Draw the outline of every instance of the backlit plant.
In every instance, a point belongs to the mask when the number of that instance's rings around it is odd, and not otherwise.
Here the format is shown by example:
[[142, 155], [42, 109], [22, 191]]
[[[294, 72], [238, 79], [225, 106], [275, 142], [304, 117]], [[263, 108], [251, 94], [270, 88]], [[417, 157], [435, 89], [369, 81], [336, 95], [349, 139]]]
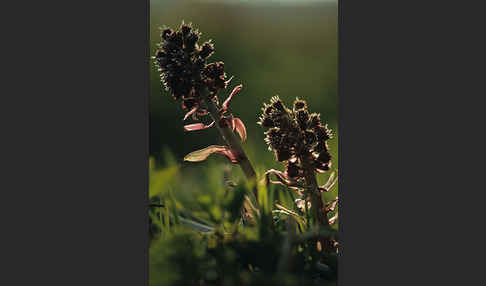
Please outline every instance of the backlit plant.
[[[327, 213], [333, 211], [337, 204], [337, 199], [327, 204], [323, 202], [321, 192], [327, 192], [333, 186], [335, 181], [334, 176], [330, 176], [328, 183], [323, 186], [318, 186], [315, 174], [330, 171], [331, 161], [327, 140], [332, 138], [331, 130], [327, 126], [322, 124], [319, 114], [315, 113], [309, 114], [306, 101], [298, 99], [294, 101], [292, 109], [287, 108], [278, 96], [271, 98], [271, 103], [264, 105], [259, 124], [268, 129], [265, 140], [270, 150], [275, 152], [276, 161], [285, 162], [285, 172], [278, 171], [273, 169], [266, 172], [267, 182], [286, 185], [296, 191], [300, 198], [295, 201], [299, 208], [304, 209], [310, 206], [311, 212], [319, 225], [326, 227], [335, 222], [337, 215], [329, 220]], [[333, 248], [336, 242], [326, 241], [326, 248]], [[272, 181], [268, 178], [273, 174], [277, 177], [279, 181]]]
[[[152, 199], [151, 220], [158, 222], [159, 228], [151, 228], [154, 237], [162, 232], [162, 243], [169, 243], [180, 248], [181, 253], [163, 251], [164, 247], [154, 247], [170, 261], [180, 261], [165, 264], [165, 260], [159, 261], [165, 267], [175, 267], [180, 275], [190, 280], [192, 285], [282, 285], [283, 281], [295, 281], [288, 285], [301, 285], [325, 280], [332, 281], [336, 279], [338, 246], [337, 231], [332, 227], [337, 221], [337, 199], [326, 202], [321, 194], [330, 190], [337, 180], [333, 172], [324, 186], [318, 186], [316, 175], [331, 170], [331, 158], [327, 141], [332, 138], [331, 130], [322, 122], [319, 114], [309, 112], [306, 101], [296, 98], [291, 109], [286, 106], [279, 97], [273, 97], [269, 104], [264, 104], [263, 112], [258, 123], [265, 128], [265, 141], [277, 160], [285, 164], [285, 171], [271, 169], [260, 175], [265, 179], [260, 181], [241, 144], [247, 137], [246, 127], [242, 121], [230, 112], [229, 106], [232, 99], [242, 88], [241, 84], [234, 87], [224, 101], [220, 103], [219, 94], [229, 86], [231, 79], [227, 79], [223, 62], [208, 62], [216, 47], [209, 41], [199, 44], [201, 34], [189, 24], [182, 23], [178, 30], [167, 28], [161, 30], [161, 41], [154, 57], [155, 63], [165, 87], [186, 113], [182, 121], [190, 119], [197, 121], [182, 127], [188, 132], [217, 127], [225, 145], [212, 145], [200, 150], [189, 153], [183, 160], [191, 162], [203, 161], [213, 153], [222, 154], [232, 163], [240, 166], [247, 180], [247, 184], [229, 182], [228, 169], [219, 170], [225, 175], [225, 189], [234, 195], [220, 200], [221, 206], [209, 205], [205, 198], [204, 208], [215, 225], [208, 225], [188, 212], [182, 211], [172, 196]], [[292, 198], [292, 206], [286, 206], [273, 199], [275, 185], [284, 186]], [[198, 243], [191, 234], [175, 235], [180, 224], [204, 234]], [[178, 240], [184, 236], [191, 249], [184, 249], [185, 243]], [[244, 225], [236, 223], [239, 212]], [[174, 278], [174, 285], [187, 285]], [[209, 125], [202, 121], [210, 121]], [[252, 223], [247, 223], [250, 217]]]

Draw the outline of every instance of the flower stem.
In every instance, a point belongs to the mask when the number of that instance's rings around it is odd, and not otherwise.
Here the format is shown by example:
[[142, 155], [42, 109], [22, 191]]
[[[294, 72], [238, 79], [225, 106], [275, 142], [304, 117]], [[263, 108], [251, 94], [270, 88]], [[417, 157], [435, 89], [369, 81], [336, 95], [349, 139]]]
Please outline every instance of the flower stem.
[[[212, 118], [215, 122], [218, 129], [221, 135], [228, 146], [232, 151], [236, 153], [238, 159], [238, 163], [246, 177], [251, 183], [256, 183], [256, 178], [256, 173], [241, 145], [240, 139], [238, 138], [228, 124], [221, 124], [222, 117], [217, 106], [215, 102], [208, 97], [210, 96], [203, 96], [209, 113]], [[256, 188], [256, 184], [253, 190], [253, 198], [251, 198], [255, 203], [257, 196]]]
[[[304, 171], [304, 175], [306, 183], [306, 191], [311, 200], [311, 213], [313, 213], [316, 221], [320, 228], [330, 229], [330, 224], [329, 219], [325, 210], [325, 202], [318, 188], [318, 185], [314, 168], [309, 164], [310, 160], [302, 160], [302, 163]], [[320, 236], [318, 240], [321, 244], [323, 249], [327, 251], [333, 250], [334, 248], [332, 241], [329, 237], [324, 236]]]
[[309, 160], [302, 160], [304, 172], [304, 175], [307, 187], [307, 193], [311, 200], [311, 212], [313, 212], [316, 219], [320, 226], [326, 227], [330, 225], [329, 220], [325, 211], [324, 210], [325, 205], [323, 199], [319, 190], [317, 181], [314, 169], [308, 164]]

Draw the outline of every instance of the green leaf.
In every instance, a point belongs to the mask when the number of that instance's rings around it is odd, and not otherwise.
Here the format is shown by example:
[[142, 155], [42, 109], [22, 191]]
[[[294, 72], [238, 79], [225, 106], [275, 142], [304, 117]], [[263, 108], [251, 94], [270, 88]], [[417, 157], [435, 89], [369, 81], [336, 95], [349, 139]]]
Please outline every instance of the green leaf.
[[166, 168], [159, 171], [151, 170], [150, 174], [149, 183], [149, 197], [151, 197], [167, 190], [176, 178], [178, 171], [178, 166], [174, 166], [172, 167]]
[[183, 218], [181, 216], [180, 220], [182, 223], [183, 224], [191, 228], [200, 232], [205, 232], [205, 233], [214, 231], [214, 228], [197, 222], [189, 219]]
[[228, 147], [224, 146], [215, 145], [211, 145], [203, 149], [195, 151], [190, 153], [184, 157], [184, 161], [194, 162], [198, 162], [203, 161], [210, 155], [214, 153], [222, 154], [226, 156], [231, 162], [236, 163], [237, 163], [237, 160], [235, 155], [231, 151]]

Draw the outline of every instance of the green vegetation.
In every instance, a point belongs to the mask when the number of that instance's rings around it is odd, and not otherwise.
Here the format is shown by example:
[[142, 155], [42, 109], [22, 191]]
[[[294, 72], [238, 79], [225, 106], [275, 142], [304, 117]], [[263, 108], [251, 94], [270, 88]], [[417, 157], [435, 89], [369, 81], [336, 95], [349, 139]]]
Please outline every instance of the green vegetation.
[[[337, 262], [336, 254], [325, 254], [317, 250], [316, 245], [319, 237], [315, 225], [306, 223], [305, 216], [295, 206], [292, 191], [285, 186], [260, 184], [258, 188], [259, 208], [255, 225], [243, 225], [240, 216], [240, 210], [245, 196], [252, 188], [244, 183], [244, 176], [237, 166], [221, 163], [220, 158], [211, 158], [204, 162], [188, 168], [181, 167], [174, 162], [164, 164], [161, 168], [150, 167], [151, 187], [159, 186], [159, 192], [152, 191], [150, 213], [151, 221], [150, 272], [150, 285], [299, 285], [335, 285]], [[337, 222], [330, 231], [321, 230], [321, 235], [334, 237], [338, 226]], [[323, 260], [328, 264], [316, 263]], [[261, 166], [256, 170], [264, 170]]]

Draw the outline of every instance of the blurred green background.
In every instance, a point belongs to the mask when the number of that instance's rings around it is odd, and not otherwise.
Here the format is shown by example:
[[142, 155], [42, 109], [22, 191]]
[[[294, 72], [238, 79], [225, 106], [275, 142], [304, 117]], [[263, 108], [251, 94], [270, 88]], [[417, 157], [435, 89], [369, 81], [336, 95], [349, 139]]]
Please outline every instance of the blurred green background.
[[[224, 60], [227, 76], [235, 76], [226, 92], [228, 94], [235, 85], [242, 83], [244, 87], [232, 101], [231, 110], [234, 115], [242, 119], [247, 127], [248, 141], [244, 143], [244, 147], [256, 168], [276, 168], [282, 170], [282, 165], [274, 161], [274, 155], [268, 151], [264, 139], [263, 128], [256, 124], [264, 101], [268, 103], [271, 96], [278, 95], [290, 107], [296, 96], [308, 101], [311, 112], [321, 113], [321, 117], [333, 131], [334, 137], [329, 143], [333, 157], [333, 169], [337, 169], [338, 128], [337, 123], [337, 73], [338, 67], [337, 56], [338, 52], [337, 29], [337, 0], [331, 1], [241, 1], [236, 0], [218, 1], [151, 0], [150, 15], [150, 49], [152, 56], [156, 49], [156, 43], [160, 42], [160, 27], [165, 25], [174, 28], [178, 28], [182, 21], [190, 22], [203, 33], [200, 43], [211, 38], [217, 49], [209, 61]], [[169, 150], [180, 163], [186, 154], [209, 145], [222, 143], [216, 128], [200, 132], [184, 133], [182, 120], [184, 113], [180, 107], [163, 88], [156, 68], [151, 63], [150, 130], [150, 153], [158, 166], [167, 160], [165, 150]], [[225, 157], [214, 155], [211, 160], [225, 162]], [[224, 100], [226, 95], [221, 91], [220, 98]], [[203, 168], [204, 163], [194, 164]]]

